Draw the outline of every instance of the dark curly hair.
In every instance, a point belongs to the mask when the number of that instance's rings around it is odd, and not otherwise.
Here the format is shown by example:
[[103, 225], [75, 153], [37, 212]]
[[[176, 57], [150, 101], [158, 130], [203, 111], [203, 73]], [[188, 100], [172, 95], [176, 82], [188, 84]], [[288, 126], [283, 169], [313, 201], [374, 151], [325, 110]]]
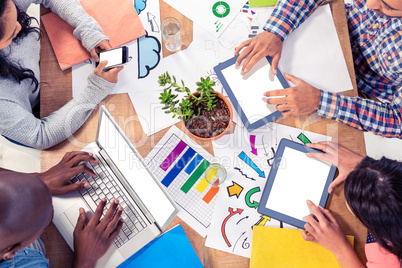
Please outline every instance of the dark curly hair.
[[365, 157], [354, 170], [347, 176], [344, 187], [345, 198], [351, 210], [354, 214], [368, 229], [373, 235], [379, 244], [385, 249], [398, 257], [402, 265], [402, 163], [400, 162], [383, 157], [379, 160], [375, 160], [369, 157]]
[[[30, 69], [22, 67], [19, 63], [15, 62], [11, 62], [7, 57], [6, 53], [2, 50], [0, 50], [0, 77], [4, 78], [13, 79], [19, 83], [25, 79], [31, 79], [31, 84], [35, 86], [33, 91], [37, 90], [39, 86], [39, 82], [35, 76], [34, 72]], [[29, 34], [29, 33], [34, 32], [38, 33], [38, 41], [41, 36], [40, 28], [36, 27], [31, 26], [32, 21], [37, 21], [35, 18], [28, 16], [26, 12], [24, 12], [17, 7], [17, 20], [20, 24], [22, 28], [18, 35], [14, 38], [12, 42], [18, 43], [21, 39]], [[4, 37], [5, 32], [4, 25], [1, 20], [8, 5], [10, 0], [0, 0], [0, 39]]]

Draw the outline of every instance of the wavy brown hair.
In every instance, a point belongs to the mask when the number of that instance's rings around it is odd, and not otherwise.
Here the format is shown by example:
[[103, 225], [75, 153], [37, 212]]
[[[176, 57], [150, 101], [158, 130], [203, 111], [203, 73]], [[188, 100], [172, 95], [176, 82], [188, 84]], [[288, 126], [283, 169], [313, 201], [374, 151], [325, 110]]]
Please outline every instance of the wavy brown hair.
[[357, 167], [348, 175], [344, 186], [345, 198], [352, 212], [368, 229], [383, 248], [397, 256], [402, 265], [402, 163], [384, 157], [379, 160], [375, 160], [369, 157], [365, 157]]
[[[12, 79], [20, 83], [25, 79], [30, 79], [33, 86], [34, 84], [34, 89], [33, 91], [37, 90], [39, 86], [39, 82], [35, 76], [34, 72], [30, 69], [22, 67], [18, 62], [12, 62], [8, 57], [3, 48], [0, 52], [0, 77], [8, 79]], [[28, 16], [26, 12], [24, 12], [17, 7], [17, 20], [20, 24], [22, 28], [18, 35], [14, 38], [12, 42], [17, 43], [23, 38], [29, 34], [33, 32], [38, 33], [38, 40], [40, 39], [41, 33], [39, 28], [31, 26], [32, 21], [37, 21], [35, 18]], [[5, 30], [5, 25], [2, 21], [4, 13], [7, 8], [7, 5], [13, 4], [12, 0], [0, 0], [0, 39], [4, 38]]]

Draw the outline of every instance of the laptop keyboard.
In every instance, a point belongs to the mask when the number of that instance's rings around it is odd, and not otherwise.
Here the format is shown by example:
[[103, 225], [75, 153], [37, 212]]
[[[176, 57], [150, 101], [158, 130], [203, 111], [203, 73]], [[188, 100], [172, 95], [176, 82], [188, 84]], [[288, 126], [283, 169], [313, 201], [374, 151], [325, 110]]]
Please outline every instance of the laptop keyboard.
[[85, 165], [92, 170], [99, 176], [93, 177], [86, 173], [82, 173], [72, 178], [71, 181], [73, 183], [81, 181], [87, 181], [92, 186], [87, 189], [80, 190], [79, 192], [90, 208], [94, 212], [101, 199], [106, 197], [107, 203], [103, 212], [103, 217], [110, 205], [110, 201], [115, 199], [119, 200], [119, 204], [124, 210], [121, 217], [123, 218], [124, 222], [121, 230], [114, 242], [118, 248], [125, 244], [126, 242], [137, 234], [147, 226], [145, 222], [139, 214], [135, 207], [129, 199], [126, 192], [123, 188], [121, 184], [115, 181], [114, 177], [111, 176], [108, 170], [100, 159], [94, 155], [94, 159], [99, 159], [99, 164], [93, 164], [87, 161]]

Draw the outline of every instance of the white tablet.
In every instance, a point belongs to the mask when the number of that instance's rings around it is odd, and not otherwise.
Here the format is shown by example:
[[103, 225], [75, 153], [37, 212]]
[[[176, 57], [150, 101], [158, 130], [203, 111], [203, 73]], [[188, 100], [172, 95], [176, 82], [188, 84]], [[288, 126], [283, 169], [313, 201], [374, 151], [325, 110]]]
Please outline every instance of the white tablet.
[[328, 188], [334, 177], [337, 167], [318, 159], [308, 157], [305, 154], [309, 152], [322, 152], [305, 146], [287, 139], [282, 139], [280, 143], [262, 195], [257, 212], [298, 227], [303, 229], [306, 222], [304, 218], [311, 213], [305, 200], [310, 200], [317, 205], [325, 207], [328, 196]]

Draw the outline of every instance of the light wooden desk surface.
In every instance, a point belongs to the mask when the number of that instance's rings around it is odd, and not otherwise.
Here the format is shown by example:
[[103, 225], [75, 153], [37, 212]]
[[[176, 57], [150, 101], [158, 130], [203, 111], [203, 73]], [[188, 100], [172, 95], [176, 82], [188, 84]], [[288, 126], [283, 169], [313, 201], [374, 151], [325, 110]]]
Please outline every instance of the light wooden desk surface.
[[[57, 110], [72, 98], [71, 85], [71, 69], [62, 72], [59, 68], [48, 38], [46, 33], [41, 42], [41, 116], [44, 117]], [[163, 130], [149, 137], [143, 132], [134, 108], [127, 94], [118, 94], [107, 97], [100, 105], [105, 105], [116, 119], [143, 157], [147, 155], [168, 130]], [[45, 171], [59, 162], [64, 154], [69, 151], [79, 150], [95, 139], [98, 117], [98, 109], [95, 109], [87, 121], [71, 138], [56, 146], [41, 153], [41, 169]], [[205, 267], [249, 267], [249, 259], [210, 248], [204, 246], [205, 240], [180, 219], [176, 217], [171, 226], [181, 223], [198, 256]], [[338, 187], [329, 198], [327, 206], [332, 212], [346, 234], [355, 236], [355, 249], [361, 260], [365, 263], [364, 248], [366, 237], [366, 228], [346, 209], [342, 187]], [[366, 155], [363, 133], [339, 123], [322, 118], [319, 122], [310, 125], [305, 129], [333, 137], [333, 140], [361, 155]], [[331, 7], [335, 23], [354, 88], [344, 94], [351, 95], [357, 95], [355, 78], [344, 5], [342, 0], [336, 0], [331, 3]], [[45, 231], [44, 238], [51, 267], [71, 267], [72, 259], [72, 253], [52, 223]], [[164, 2], [160, 0], [161, 14], [161, 19], [168, 16], [172, 16], [179, 19], [186, 30], [183, 36], [183, 46], [187, 47], [192, 41], [192, 22]], [[301, 128], [306, 116], [290, 118], [279, 122], [291, 126]], [[211, 143], [203, 143], [204, 148], [213, 155], [213, 149]], [[164, 58], [171, 53], [164, 50]], [[177, 123], [178, 128], [183, 128], [182, 123]], [[49, 10], [42, 9], [42, 15]]]

